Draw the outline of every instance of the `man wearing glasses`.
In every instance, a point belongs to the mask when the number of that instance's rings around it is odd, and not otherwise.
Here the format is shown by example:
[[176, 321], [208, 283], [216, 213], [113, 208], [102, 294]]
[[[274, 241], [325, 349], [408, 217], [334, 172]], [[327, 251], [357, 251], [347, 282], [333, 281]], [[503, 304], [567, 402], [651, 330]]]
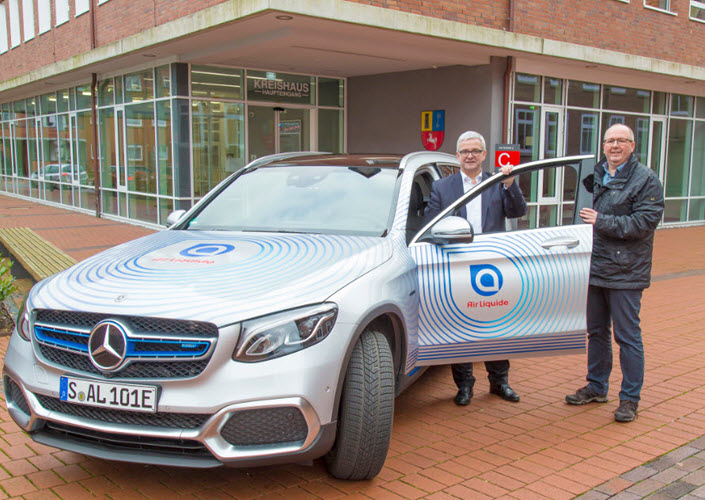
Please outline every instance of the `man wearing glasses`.
[[633, 131], [625, 125], [615, 124], [606, 131], [603, 143], [604, 158], [596, 165], [592, 184], [593, 198], [593, 209], [583, 208], [579, 213], [584, 222], [593, 225], [593, 245], [587, 301], [588, 363], [587, 385], [574, 393], [566, 396], [566, 403], [573, 405], [607, 402], [608, 384], [612, 366], [612, 345], [610, 325], [613, 327], [615, 340], [619, 346], [622, 381], [619, 397], [620, 403], [614, 414], [617, 422], [630, 422], [636, 418], [644, 374], [644, 357], [639, 315], [642, 293], [650, 284], [654, 232], [661, 218], [664, 208], [663, 188], [657, 176], [652, 170], [640, 163], [633, 153], [635, 147]]
[[[473, 187], [493, 175], [487, 172], [482, 173], [482, 164], [487, 155], [485, 140], [481, 134], [470, 130], [460, 135], [457, 142], [457, 155], [461, 168], [460, 172], [433, 183], [430, 200], [425, 210], [424, 215], [427, 222]], [[519, 188], [513, 177], [509, 177], [501, 183], [485, 191], [460, 209], [457, 215], [468, 219], [475, 233], [504, 231], [506, 227], [506, 219], [520, 217], [527, 213], [527, 205]], [[508, 374], [510, 365], [508, 360], [485, 361], [490, 383], [490, 392], [512, 402], [519, 402], [520, 396], [508, 385]], [[458, 391], [454, 399], [455, 403], [462, 406], [470, 404], [475, 380], [472, 363], [459, 363], [451, 366], [454, 381], [458, 387]], [[512, 165], [501, 167], [502, 174], [511, 175]]]

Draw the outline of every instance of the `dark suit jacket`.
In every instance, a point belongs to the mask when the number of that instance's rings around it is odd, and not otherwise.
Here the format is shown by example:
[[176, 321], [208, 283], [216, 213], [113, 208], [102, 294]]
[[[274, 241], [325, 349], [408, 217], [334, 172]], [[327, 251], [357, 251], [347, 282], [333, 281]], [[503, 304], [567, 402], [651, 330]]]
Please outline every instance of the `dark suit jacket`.
[[[501, 182], [482, 192], [482, 233], [504, 231], [506, 218], [514, 218], [523, 216], [527, 211], [527, 206], [518, 184], [517, 180], [506, 190]], [[436, 181], [432, 185], [431, 198], [424, 212], [426, 223], [464, 194], [463, 183], [460, 172]], [[466, 206], [462, 206], [458, 213], [460, 217], [467, 218]], [[481, 181], [485, 180], [492, 175], [487, 172], [483, 172]]]

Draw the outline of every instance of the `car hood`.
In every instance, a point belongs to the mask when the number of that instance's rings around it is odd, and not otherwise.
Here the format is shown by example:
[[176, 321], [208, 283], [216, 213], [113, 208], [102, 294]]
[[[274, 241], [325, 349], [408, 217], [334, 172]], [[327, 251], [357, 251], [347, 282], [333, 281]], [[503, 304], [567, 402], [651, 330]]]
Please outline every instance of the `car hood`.
[[320, 235], [190, 231], [162, 231], [115, 247], [94, 256], [44, 281], [33, 289], [30, 299], [32, 307], [95, 312], [124, 315], [152, 316], [213, 322], [219, 326], [289, 308], [321, 302], [341, 288], [389, 259], [392, 254], [392, 244], [388, 238]]

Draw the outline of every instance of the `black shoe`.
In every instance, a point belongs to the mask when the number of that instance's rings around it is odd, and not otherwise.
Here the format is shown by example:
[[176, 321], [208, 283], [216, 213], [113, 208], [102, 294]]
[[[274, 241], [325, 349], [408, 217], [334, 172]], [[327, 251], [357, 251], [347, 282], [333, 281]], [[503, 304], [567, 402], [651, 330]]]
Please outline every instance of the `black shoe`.
[[464, 406], [469, 405], [473, 396], [473, 390], [469, 387], [461, 387], [458, 391], [454, 399], [455, 404], [460, 406]]
[[634, 420], [637, 416], [638, 403], [630, 400], [621, 400], [619, 406], [614, 414], [616, 422], [630, 422]]
[[520, 398], [518, 394], [507, 384], [503, 384], [496, 386], [490, 385], [490, 393], [500, 396], [503, 399], [510, 402], [519, 402]]
[[568, 404], [575, 405], [582, 405], [593, 402], [603, 403], [607, 402], [607, 395], [600, 395], [593, 390], [588, 386], [579, 389], [573, 394], [565, 396], [565, 399]]

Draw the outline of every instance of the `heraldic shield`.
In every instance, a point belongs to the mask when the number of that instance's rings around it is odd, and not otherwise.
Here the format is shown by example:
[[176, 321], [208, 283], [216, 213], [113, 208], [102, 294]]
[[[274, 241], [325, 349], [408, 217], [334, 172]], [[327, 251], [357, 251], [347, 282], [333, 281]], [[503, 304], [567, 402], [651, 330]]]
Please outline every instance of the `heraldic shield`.
[[444, 139], [445, 117], [445, 110], [434, 110], [432, 111], [421, 111], [421, 136], [423, 144], [426, 150], [435, 151], [439, 149], [442, 144]]

